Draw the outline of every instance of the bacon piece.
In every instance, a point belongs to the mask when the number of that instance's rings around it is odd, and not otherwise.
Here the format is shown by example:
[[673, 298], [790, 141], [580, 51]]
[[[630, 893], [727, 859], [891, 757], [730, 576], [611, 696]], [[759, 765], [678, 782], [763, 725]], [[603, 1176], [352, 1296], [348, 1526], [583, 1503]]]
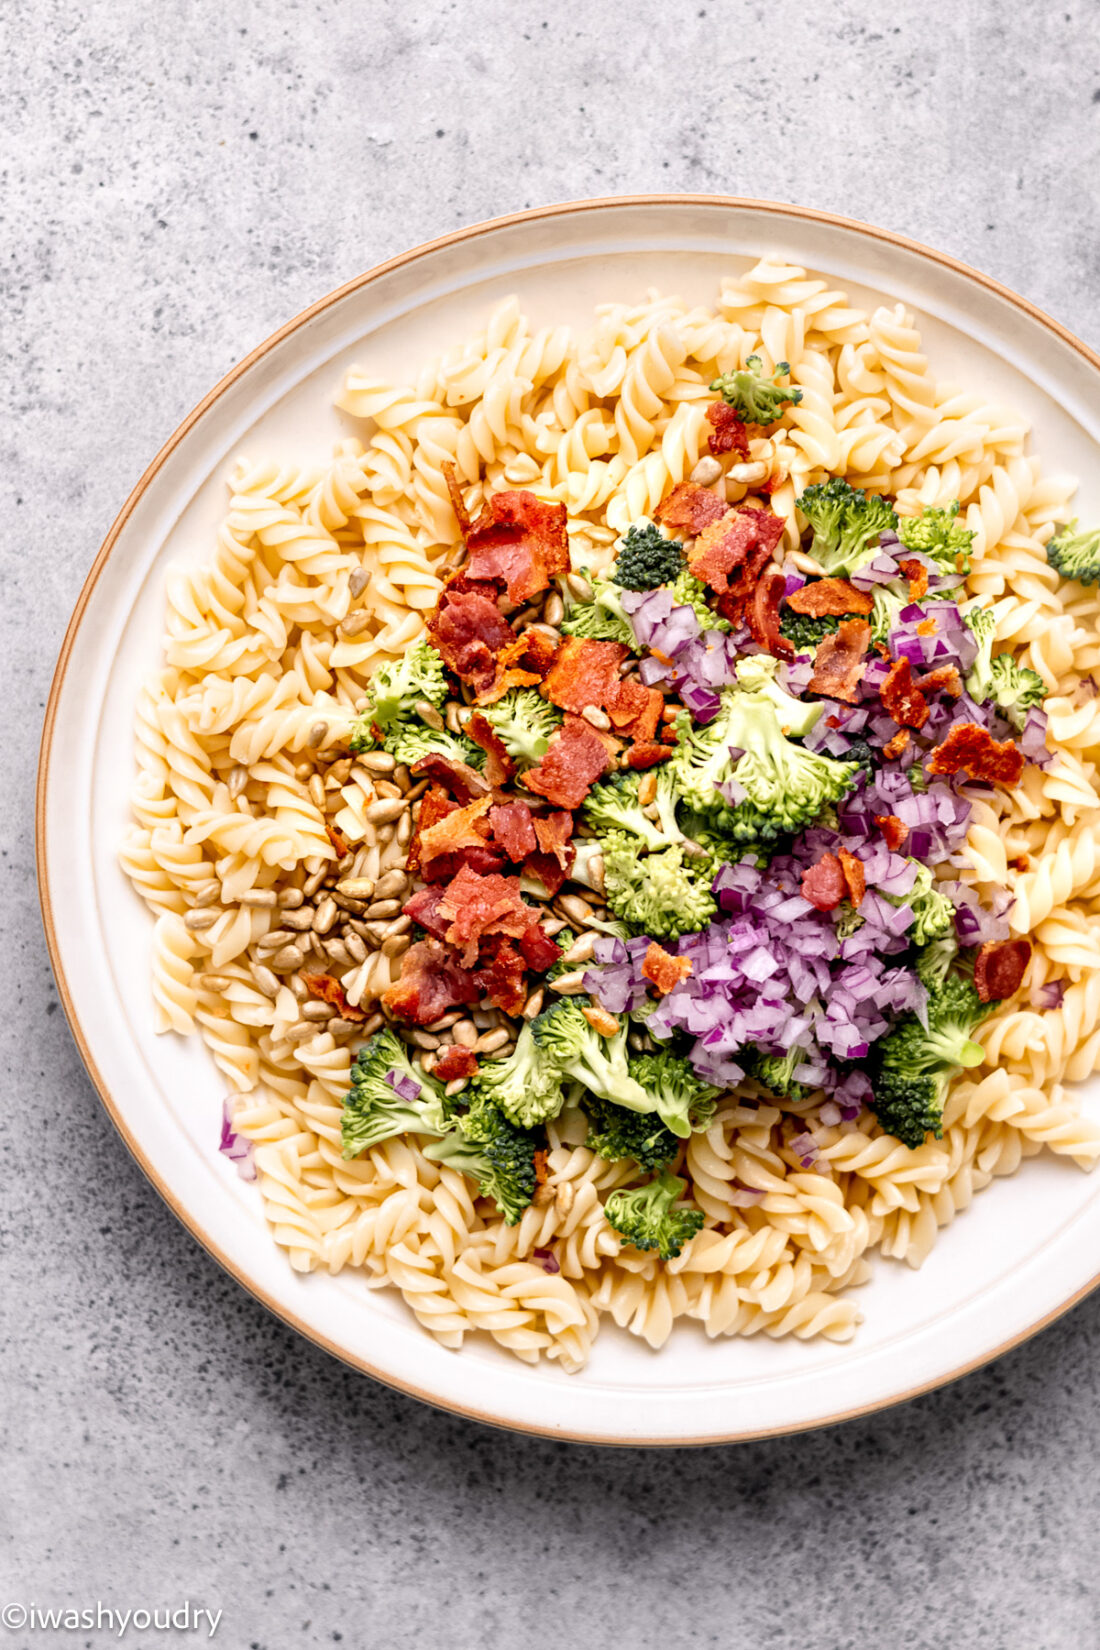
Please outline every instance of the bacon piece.
[[1000, 942], [987, 942], [978, 949], [975, 959], [974, 972], [975, 989], [980, 1000], [984, 1003], [1005, 1001], [1014, 995], [1020, 988], [1030, 960], [1032, 949], [1030, 942], [1023, 937]]
[[918, 690], [926, 696], [931, 692], [944, 691], [952, 698], [960, 698], [962, 690], [962, 682], [957, 667], [951, 663], [936, 668], [917, 678], [915, 684]]
[[350, 852], [350, 847], [343, 835], [336, 826], [327, 823], [325, 828], [327, 836], [334, 850], [338, 861], [346, 858]]
[[691, 974], [693, 965], [690, 959], [673, 955], [655, 942], [651, 942], [644, 957], [641, 971], [644, 978], [654, 984], [660, 997], [666, 995]]
[[757, 539], [754, 517], [758, 512], [730, 509], [719, 520], [711, 522], [699, 535], [689, 555], [689, 568], [693, 575], [719, 593], [729, 590], [729, 574], [745, 562], [750, 550], [756, 549]]
[[513, 688], [538, 685], [546, 675], [553, 663], [558, 651], [559, 643], [544, 631], [528, 628], [502, 649], [497, 657], [495, 674], [492, 681], [477, 692], [477, 702], [482, 705], [493, 704]]
[[364, 1010], [350, 1003], [340, 982], [330, 975], [303, 972], [301, 978], [311, 995], [335, 1007], [342, 1019], [352, 1022], [361, 1022], [366, 1020], [367, 1014]]
[[520, 1015], [526, 1003], [526, 962], [511, 938], [494, 937], [483, 942], [475, 977], [492, 1004], [509, 1015]]
[[458, 588], [460, 581], [455, 579], [444, 589], [435, 608], [426, 621], [430, 639], [448, 667], [476, 689], [489, 688], [496, 677], [498, 656], [515, 638], [515, 633], [492, 599], [476, 590]]
[[544, 682], [543, 695], [564, 710], [580, 714], [589, 706], [603, 707], [614, 698], [620, 685], [619, 668], [629, 655], [629, 647], [618, 642], [569, 637], [561, 648]]
[[552, 738], [547, 752], [538, 765], [521, 775], [521, 782], [559, 808], [572, 810], [580, 806], [592, 785], [610, 766], [611, 756], [603, 738], [582, 719], [567, 713], [562, 727]]
[[899, 759], [905, 752], [910, 742], [910, 732], [906, 729], [902, 728], [883, 746], [883, 754], [889, 760]]
[[521, 605], [546, 588], [552, 579], [569, 571], [569, 551], [566, 527], [567, 511], [565, 504], [544, 502], [528, 489], [496, 492], [486, 500], [481, 512], [466, 534], [468, 559], [465, 570], [470, 579], [499, 581], [506, 586], [509, 601]]
[[902, 574], [908, 580], [910, 601], [919, 601], [927, 594], [929, 587], [929, 571], [925, 564], [913, 558], [905, 558], [898, 561], [898, 565]]
[[494, 805], [489, 812], [489, 823], [494, 841], [498, 843], [510, 860], [518, 864], [536, 850], [536, 833], [530, 808], [524, 803], [519, 801]]
[[473, 1077], [478, 1072], [478, 1060], [472, 1049], [454, 1043], [443, 1050], [437, 1058], [433, 1070], [433, 1076], [448, 1084], [456, 1079]]
[[382, 1004], [396, 1018], [422, 1025], [430, 1024], [452, 1008], [476, 1003], [482, 995], [481, 989], [470, 972], [459, 966], [451, 954], [435, 938], [413, 944], [402, 958], [400, 978], [383, 993]]
[[902, 847], [909, 834], [909, 828], [898, 816], [892, 815], [874, 815], [874, 819], [880, 830], [888, 848], [892, 851], [897, 851]]
[[539, 850], [528, 855], [524, 865], [525, 872], [539, 880], [550, 895], [556, 894], [568, 876], [574, 862], [576, 850], [570, 839], [573, 828], [572, 814], [565, 811], [534, 818], [534, 830]]
[[435, 785], [444, 787], [462, 805], [487, 795], [490, 787], [485, 778], [469, 765], [436, 752], [430, 752], [413, 764], [411, 772], [419, 778], [429, 777]]
[[864, 618], [842, 620], [836, 632], [825, 636], [817, 646], [813, 672], [807, 686], [811, 691], [850, 703], [858, 702], [858, 689], [866, 668], [865, 655], [870, 644], [871, 634], [870, 626]]
[[869, 615], [873, 608], [873, 597], [858, 590], [847, 580], [836, 577], [827, 577], [807, 583], [787, 598], [787, 604], [794, 612], [815, 617], [834, 616]]
[[929, 711], [928, 702], [913, 680], [910, 661], [905, 657], [894, 662], [889, 670], [880, 690], [881, 702], [888, 713], [899, 726], [920, 729], [928, 719]]
[[672, 756], [673, 752], [671, 746], [651, 741], [636, 742], [624, 755], [623, 760], [627, 767], [637, 771], [649, 769]]
[[747, 609], [746, 618], [752, 638], [774, 656], [793, 656], [794, 648], [787, 638], [781, 635], [779, 627], [779, 609], [785, 592], [786, 582], [784, 575], [777, 569], [763, 576], [757, 583]]
[[499, 736], [486, 717], [480, 711], [474, 713], [464, 724], [465, 733], [486, 752], [485, 777], [491, 786], [498, 787], [507, 783], [515, 774], [516, 766]]
[[484, 817], [492, 805], [489, 795], [482, 795], [466, 805], [455, 809], [420, 832], [420, 855], [422, 864], [426, 867], [437, 856], [473, 846], [483, 846], [488, 840], [489, 829]]
[[613, 694], [606, 703], [605, 707], [616, 733], [622, 737], [650, 741], [655, 735], [665, 701], [659, 689], [645, 686], [634, 677], [620, 679]]
[[536, 1186], [540, 1187], [546, 1184], [548, 1180], [548, 1152], [544, 1150], [536, 1150], [533, 1155], [536, 1182]]
[[679, 531], [690, 537], [697, 536], [704, 528], [724, 515], [728, 508], [726, 500], [697, 483], [687, 481], [676, 486], [654, 511], [656, 519], [675, 531]]
[[531, 924], [519, 941], [519, 949], [529, 967], [536, 972], [544, 973], [560, 960], [562, 953], [561, 948], [554, 939], [546, 935], [537, 921]]
[[866, 891], [866, 875], [863, 863], [842, 845], [838, 850], [838, 857], [847, 887], [849, 901], [857, 909]]
[[523, 936], [532, 919], [532, 911], [520, 897], [519, 878], [496, 874], [480, 875], [464, 864], [445, 889], [438, 911], [450, 921], [445, 938], [460, 951], [460, 962], [468, 968], [477, 958], [479, 941], [488, 935]]
[[749, 459], [748, 433], [745, 423], [735, 408], [722, 399], [708, 405], [705, 416], [712, 429], [707, 441], [710, 452], [715, 455], [736, 451], [742, 460]]
[[819, 911], [831, 911], [847, 896], [848, 884], [840, 860], [830, 852], [826, 852], [816, 863], [804, 872], [801, 881], [801, 896]]
[[444, 897], [444, 890], [439, 884], [417, 890], [403, 906], [403, 913], [437, 939], [444, 939], [450, 919], [440, 914], [439, 907]]
[[457, 804], [451, 800], [440, 786], [433, 784], [421, 800], [416, 826], [410, 842], [406, 863], [407, 869], [416, 873], [421, 867], [421, 844], [423, 834], [438, 822], [457, 810]]
[[945, 740], [933, 753], [926, 770], [931, 775], [955, 775], [965, 770], [972, 779], [1013, 787], [1019, 783], [1025, 764], [1024, 756], [1012, 740], [995, 741], [986, 729], [971, 723], [957, 723], [951, 727]]
[[464, 538], [470, 528], [471, 520], [466, 507], [461, 489], [457, 481], [455, 466], [452, 462], [444, 460], [440, 466], [446, 482], [453, 510]]

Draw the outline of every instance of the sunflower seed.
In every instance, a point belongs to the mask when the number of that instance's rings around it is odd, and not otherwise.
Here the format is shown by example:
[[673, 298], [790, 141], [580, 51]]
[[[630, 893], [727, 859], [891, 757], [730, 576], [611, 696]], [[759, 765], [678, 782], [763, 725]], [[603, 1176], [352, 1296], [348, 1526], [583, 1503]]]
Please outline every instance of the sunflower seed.
[[584, 719], [593, 727], [601, 731], [608, 731], [611, 725], [609, 716], [599, 707], [587, 704], [581, 713]]
[[550, 983], [550, 988], [559, 994], [568, 995], [578, 994], [584, 990], [583, 980], [586, 971], [581, 967], [560, 977]]
[[596, 937], [595, 933], [589, 930], [575, 941], [563, 955], [559, 961], [569, 964], [577, 964], [589, 961], [593, 957]]
[[416, 1048], [434, 1051], [439, 1048], [440, 1042], [438, 1037], [417, 1028], [408, 1033], [408, 1039]]
[[336, 918], [337, 910], [336, 903], [330, 896], [326, 896], [317, 907], [313, 917], [312, 927], [314, 932], [321, 935], [326, 934], [332, 926]]
[[541, 985], [529, 996], [522, 1012], [523, 1020], [532, 1020], [541, 1012], [545, 998], [545, 990]]
[[501, 1049], [512, 1040], [509, 1033], [505, 1028], [500, 1028], [481, 1035], [474, 1046], [475, 1052], [482, 1053], [492, 1053]]
[[459, 1046], [473, 1049], [478, 1039], [478, 1032], [470, 1020], [460, 1020], [453, 1026], [452, 1035], [454, 1042]]
[[467, 1085], [468, 1079], [464, 1077], [460, 1077], [453, 1080], [445, 1086], [444, 1093], [446, 1097], [451, 1098], [455, 1097], [463, 1091]]
[[553, 590], [544, 602], [542, 616], [546, 624], [556, 628], [560, 623], [564, 615], [564, 602], [559, 592]]
[[352, 598], [357, 599], [368, 588], [371, 578], [370, 570], [360, 567], [352, 570], [349, 575], [348, 584], [349, 592]]
[[411, 941], [409, 935], [396, 935], [384, 941], [381, 947], [382, 953], [387, 959], [395, 960], [404, 954], [409, 948]]
[[213, 910], [192, 910], [184, 918], [185, 927], [190, 931], [195, 933], [204, 931], [212, 926], [218, 919], [221, 913]]
[[262, 993], [270, 998], [275, 997], [281, 987], [281, 983], [275, 974], [268, 968], [261, 963], [253, 962], [251, 966], [251, 970], [255, 983]]
[[355, 636], [365, 629], [371, 621], [372, 615], [370, 610], [360, 610], [350, 613], [340, 622], [338, 629], [343, 635], [350, 638]]
[[277, 895], [275, 890], [267, 889], [254, 889], [239, 895], [239, 902], [242, 906], [260, 908], [275, 908], [277, 901]]
[[396, 899], [377, 900], [368, 906], [365, 914], [368, 920], [388, 920], [397, 916], [401, 910], [401, 901]]
[[418, 717], [430, 728], [436, 731], [443, 731], [445, 727], [444, 719], [437, 708], [430, 701], [422, 699], [415, 704], [415, 710]]
[[311, 776], [308, 783], [308, 792], [311, 800], [319, 811], [324, 812], [326, 804], [326, 793], [324, 781], [318, 773], [314, 772]]
[[368, 877], [348, 877], [336, 882], [335, 891], [348, 897], [356, 899], [369, 899], [375, 888], [374, 880]]
[[271, 967], [275, 970], [281, 972], [291, 972], [300, 967], [305, 960], [302, 948], [297, 944], [286, 944], [269, 959]]
[[379, 825], [390, 823], [397, 820], [406, 810], [408, 805], [404, 799], [392, 798], [383, 798], [370, 804], [365, 811], [364, 818], [369, 823]]
[[588, 924], [591, 920], [593, 913], [588, 903], [578, 895], [566, 894], [561, 896], [558, 902], [561, 910], [567, 919], [583, 926]]
[[325, 1001], [314, 1000], [302, 1006], [302, 1019], [313, 1021], [322, 1021], [330, 1019], [335, 1011], [334, 1007]]
[[707, 455], [700, 459], [691, 472], [689, 480], [702, 486], [710, 486], [719, 479], [722, 474], [722, 467], [717, 458]]
[[376, 899], [385, 899], [399, 896], [407, 890], [409, 882], [408, 875], [399, 869], [393, 869], [381, 876], [375, 884], [373, 892]]
[[565, 583], [571, 594], [580, 602], [588, 602], [592, 600], [594, 592], [592, 584], [582, 574], [571, 572], [565, 576]]
[[369, 773], [383, 775], [392, 774], [397, 764], [395, 758], [388, 753], [380, 751], [363, 753], [357, 759], [360, 765]]
[[285, 910], [297, 909], [304, 904], [304, 896], [301, 889], [291, 887], [280, 891], [277, 897], [277, 904], [280, 909]]
[[310, 727], [307, 739], [307, 745], [311, 748], [316, 749], [324, 745], [327, 739], [329, 730], [328, 723], [324, 721], [318, 721]]

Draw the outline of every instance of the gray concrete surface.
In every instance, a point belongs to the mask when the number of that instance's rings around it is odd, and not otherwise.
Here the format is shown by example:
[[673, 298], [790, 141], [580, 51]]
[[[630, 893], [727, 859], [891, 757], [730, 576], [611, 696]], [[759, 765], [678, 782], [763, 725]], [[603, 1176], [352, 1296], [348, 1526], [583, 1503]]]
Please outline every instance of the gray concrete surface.
[[[196, 1247], [133, 1167], [87, 1082], [59, 1011], [40, 933], [32, 861], [31, 792], [41, 711], [63, 626], [97, 546], [132, 481], [184, 413], [233, 362], [295, 310], [377, 260], [450, 227], [528, 204], [601, 193], [667, 188], [767, 195], [858, 215], [932, 242], [992, 272], [1098, 344], [1096, 182], [1100, 11], [1080, 0], [1045, 9], [939, 0], [886, 5], [592, 0], [583, 6], [332, 0], [8, 0], [0, 9], [2, 442], [4, 779], [0, 792], [7, 1015], [2, 1019], [3, 1602], [222, 1609], [216, 1643], [249, 1650], [346, 1645], [381, 1650], [709, 1645], [760, 1649], [1085, 1650], [1100, 1643], [1096, 1465], [1100, 1296], [989, 1369], [903, 1410], [805, 1437], [700, 1453], [609, 1453], [513, 1438], [442, 1416], [351, 1374], [274, 1321]], [[0, 1632], [0, 1646], [107, 1645], [110, 1632]], [[179, 1643], [196, 1636], [130, 1632], [124, 1643]]]

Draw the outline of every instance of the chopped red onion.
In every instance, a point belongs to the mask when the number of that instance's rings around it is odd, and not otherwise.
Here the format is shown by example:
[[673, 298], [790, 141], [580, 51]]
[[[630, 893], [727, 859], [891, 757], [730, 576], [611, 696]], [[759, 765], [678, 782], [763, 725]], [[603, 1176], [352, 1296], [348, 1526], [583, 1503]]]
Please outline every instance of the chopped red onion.
[[560, 1266], [557, 1258], [551, 1249], [537, 1248], [533, 1252], [534, 1259], [538, 1260], [544, 1271], [550, 1275], [557, 1275], [560, 1271]]
[[219, 1150], [234, 1163], [241, 1178], [247, 1181], [255, 1181], [257, 1172], [253, 1156], [253, 1143], [245, 1137], [235, 1132], [232, 1126], [232, 1117], [230, 1109], [230, 1100], [228, 1096], [223, 1103]]
[[395, 1091], [399, 1096], [410, 1104], [419, 1099], [423, 1087], [413, 1079], [392, 1069], [385, 1074], [385, 1080]]

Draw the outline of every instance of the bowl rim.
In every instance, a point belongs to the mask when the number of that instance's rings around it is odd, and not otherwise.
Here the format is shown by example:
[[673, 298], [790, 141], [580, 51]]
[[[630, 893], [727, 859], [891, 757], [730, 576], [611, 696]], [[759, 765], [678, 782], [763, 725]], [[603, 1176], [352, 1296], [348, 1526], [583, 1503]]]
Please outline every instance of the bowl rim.
[[525, 223], [616, 208], [701, 206], [762, 213], [839, 228], [909, 252], [978, 284], [1044, 327], [1100, 373], [1100, 354], [1030, 300], [959, 258], [910, 237], [847, 216], [797, 204], [720, 194], [659, 192], [594, 197], [533, 207], [483, 220], [425, 241], [372, 267], [325, 294], [278, 328], [234, 365], [187, 414], [151, 460], [116, 515], [86, 575], [60, 647], [44, 716], [35, 789], [35, 858], [42, 924], [62, 1007], [81, 1060], [111, 1120], [137, 1164], [168, 1207], [212, 1258], [270, 1312], [332, 1356], [383, 1384], [443, 1411], [505, 1430], [552, 1439], [617, 1447], [683, 1448], [743, 1442], [815, 1430], [891, 1408], [956, 1381], [1023, 1343], [1061, 1317], [1100, 1285], [1100, 1271], [1045, 1315], [986, 1352], [895, 1395], [849, 1406], [819, 1419], [692, 1438], [622, 1436], [619, 1440], [573, 1428], [508, 1421], [470, 1405], [447, 1398], [376, 1368], [368, 1358], [352, 1353], [277, 1301], [205, 1232], [199, 1220], [170, 1189], [132, 1133], [96, 1063], [75, 1012], [53, 913], [46, 835], [46, 804], [52, 745], [60, 698], [76, 637], [98, 581], [124, 527], [162, 466], [207, 412], [252, 367], [320, 313], [391, 272], [448, 247]]

